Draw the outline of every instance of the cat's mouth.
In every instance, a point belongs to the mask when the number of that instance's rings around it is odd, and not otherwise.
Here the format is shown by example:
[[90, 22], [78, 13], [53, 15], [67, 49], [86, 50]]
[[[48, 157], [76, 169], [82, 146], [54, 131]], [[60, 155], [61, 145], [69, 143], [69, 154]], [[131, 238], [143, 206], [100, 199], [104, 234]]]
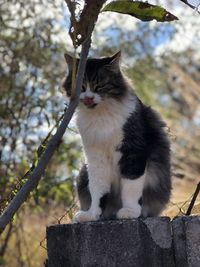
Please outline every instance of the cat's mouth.
[[97, 104], [96, 102], [95, 104], [94, 97], [90, 97], [86, 96], [82, 99], [81, 98], [81, 102], [87, 107], [90, 108], [94, 108]]

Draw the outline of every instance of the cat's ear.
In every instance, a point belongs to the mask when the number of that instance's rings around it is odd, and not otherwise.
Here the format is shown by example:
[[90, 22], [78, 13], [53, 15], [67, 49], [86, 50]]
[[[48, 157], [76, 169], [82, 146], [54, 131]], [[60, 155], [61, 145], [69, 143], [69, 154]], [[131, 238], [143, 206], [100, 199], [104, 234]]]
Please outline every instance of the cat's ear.
[[111, 60], [110, 64], [115, 64], [119, 65], [120, 60], [121, 56], [121, 51], [118, 51], [118, 52], [111, 56]]
[[65, 53], [64, 56], [69, 69], [70, 70], [72, 70], [73, 64], [73, 56], [69, 54], [71, 53]]
[[118, 51], [118, 52], [111, 56], [110, 59], [109, 66], [111, 66], [113, 70], [118, 71], [119, 71], [120, 67], [120, 61], [121, 55], [121, 51]]

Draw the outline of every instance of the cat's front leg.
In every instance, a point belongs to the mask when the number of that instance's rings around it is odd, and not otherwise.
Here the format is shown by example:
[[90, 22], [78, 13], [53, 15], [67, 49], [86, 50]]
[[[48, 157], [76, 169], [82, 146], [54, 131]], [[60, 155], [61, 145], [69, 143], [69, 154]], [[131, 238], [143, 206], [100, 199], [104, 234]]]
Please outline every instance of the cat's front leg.
[[88, 167], [89, 179], [89, 189], [91, 197], [91, 205], [89, 209], [90, 210], [84, 211], [81, 210], [76, 213], [74, 217], [74, 221], [79, 223], [84, 222], [91, 221], [95, 221], [99, 219], [102, 212], [102, 210], [100, 207], [100, 201], [102, 197], [106, 194], [110, 192], [110, 187], [111, 183], [109, 178], [110, 176], [110, 172], [109, 168], [104, 165], [105, 166], [98, 166], [100, 165], [96, 166]]
[[[102, 212], [101, 208], [99, 206], [101, 196], [99, 196], [99, 198], [96, 194], [95, 199], [93, 196], [92, 200], [92, 204], [89, 210], [87, 211], [85, 211], [81, 210], [76, 213], [74, 217], [74, 221], [78, 223], [86, 222], [91, 221], [95, 221], [99, 219]], [[97, 196], [98, 197], [98, 201], [97, 198]]]
[[131, 179], [121, 178], [121, 193], [122, 203], [122, 207], [117, 213], [117, 218], [120, 219], [127, 219], [138, 218], [141, 214], [141, 208], [142, 208], [139, 202], [141, 201], [139, 201], [142, 196], [142, 194], [144, 186], [145, 178], [145, 174], [136, 179]]

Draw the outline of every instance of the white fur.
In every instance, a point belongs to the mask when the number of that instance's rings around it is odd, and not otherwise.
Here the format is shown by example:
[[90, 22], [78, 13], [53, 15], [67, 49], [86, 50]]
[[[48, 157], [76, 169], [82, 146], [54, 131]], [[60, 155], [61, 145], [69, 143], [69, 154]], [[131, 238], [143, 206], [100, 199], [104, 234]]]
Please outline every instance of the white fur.
[[93, 98], [94, 105], [95, 104], [99, 104], [102, 100], [102, 99], [99, 95], [94, 93], [87, 89], [86, 92], [82, 92], [80, 95], [80, 100], [82, 101], [85, 97], [89, 97]]
[[[75, 215], [75, 220], [79, 222], [94, 220], [98, 219], [101, 213], [99, 206], [100, 199], [104, 194], [109, 192], [111, 185], [114, 186], [119, 187], [120, 176], [119, 171], [118, 162], [120, 158], [120, 152], [116, 151], [116, 149], [121, 142], [123, 137], [122, 128], [126, 120], [135, 109], [135, 97], [128, 92], [126, 96], [122, 102], [120, 102], [110, 98], [103, 100], [93, 109], [88, 108], [82, 103], [80, 103], [77, 113], [77, 117], [76, 119], [78, 128], [81, 135], [85, 152], [86, 162], [88, 165], [89, 181], [89, 185], [92, 201], [91, 207], [88, 212], [80, 211]], [[83, 98], [85, 93], [92, 93], [87, 90], [82, 95]], [[93, 93], [94, 98], [98, 95]]]
[[143, 175], [137, 179], [132, 180], [123, 178], [121, 180], [121, 192], [122, 204], [123, 208], [122, 208], [118, 211], [117, 216], [120, 219], [124, 218], [125, 219], [132, 218], [136, 218], [140, 216], [141, 212], [141, 207], [138, 202], [138, 201], [142, 195], [143, 187], [144, 189], [145, 178], [145, 174]]

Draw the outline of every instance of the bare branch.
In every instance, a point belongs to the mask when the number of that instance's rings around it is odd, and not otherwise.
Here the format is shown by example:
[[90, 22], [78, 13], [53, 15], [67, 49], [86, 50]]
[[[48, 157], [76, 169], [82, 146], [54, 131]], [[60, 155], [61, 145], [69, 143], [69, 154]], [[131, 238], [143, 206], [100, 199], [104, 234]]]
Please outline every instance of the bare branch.
[[199, 14], [200, 12], [199, 8], [200, 6], [200, 0], [179, 0], [181, 1], [193, 9], [195, 9]]
[[[69, 33], [73, 42], [74, 46], [76, 47], [83, 43], [84, 41], [87, 37], [93, 30], [99, 14], [102, 7], [106, 0], [95, 0], [97, 1], [91, 0], [85, 0], [85, 4], [80, 16], [79, 20], [76, 20], [74, 13], [75, 12], [71, 13], [71, 22], [70, 29]], [[69, 0], [65, 0], [68, 6], [69, 10], [73, 9], [74, 5], [74, 1]]]
[[3, 257], [7, 248], [10, 237], [11, 237], [13, 225], [11, 221], [9, 224], [8, 230], [6, 234], [5, 238], [1, 247], [0, 248], [0, 257]]
[[186, 215], [190, 216], [188, 215], [190, 215], [193, 208], [198, 195], [200, 191], [200, 181], [197, 185], [196, 189], [190, 204], [186, 213]]

